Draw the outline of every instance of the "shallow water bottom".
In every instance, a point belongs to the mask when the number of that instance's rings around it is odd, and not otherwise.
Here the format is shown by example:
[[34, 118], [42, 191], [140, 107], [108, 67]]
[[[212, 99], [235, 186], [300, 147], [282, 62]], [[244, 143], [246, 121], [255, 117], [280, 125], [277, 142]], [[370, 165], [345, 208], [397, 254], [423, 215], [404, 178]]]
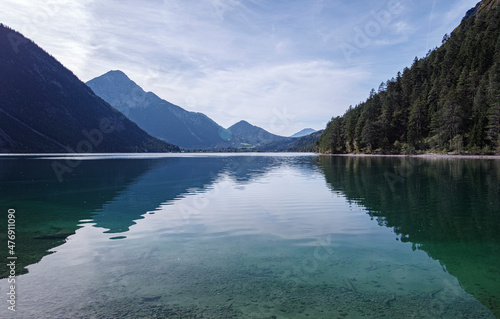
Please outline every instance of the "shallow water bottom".
[[[209, 238], [200, 239], [192, 234], [162, 234], [164, 235], [114, 240], [110, 248], [102, 238], [89, 244], [96, 248], [91, 257], [83, 246], [70, 240], [55, 253], [44, 258], [45, 267], [31, 266], [29, 274], [19, 278], [20, 293], [23, 297], [19, 305], [27, 318], [34, 314], [38, 318], [364, 318], [494, 318], [489, 310], [473, 297], [462, 290], [457, 280], [445, 272], [437, 261], [424, 257], [425, 253], [412, 250], [409, 244], [392, 245], [375, 234], [373, 238], [330, 234], [314, 239], [286, 239], [270, 236], [212, 234]], [[95, 228], [85, 227], [76, 234], [88, 238], [99, 236]], [[31, 289], [23, 291], [23, 280], [28, 281]]]

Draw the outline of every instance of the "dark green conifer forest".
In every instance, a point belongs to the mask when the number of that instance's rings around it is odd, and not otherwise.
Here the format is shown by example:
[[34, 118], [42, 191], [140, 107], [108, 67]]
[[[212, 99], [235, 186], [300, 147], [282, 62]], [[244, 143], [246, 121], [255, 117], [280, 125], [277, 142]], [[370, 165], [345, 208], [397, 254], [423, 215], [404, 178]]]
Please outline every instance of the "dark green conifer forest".
[[406, 68], [395, 77], [380, 85], [378, 91], [372, 90], [369, 97], [366, 101], [348, 109], [343, 116], [335, 117], [328, 123], [324, 133], [316, 143], [315, 150], [322, 153], [394, 153], [445, 152], [479, 154], [500, 153], [500, 0], [483, 0], [474, 8], [468, 11], [461, 24], [449, 35], [445, 35], [441, 46], [429, 52], [421, 59], [415, 58], [410, 68]]

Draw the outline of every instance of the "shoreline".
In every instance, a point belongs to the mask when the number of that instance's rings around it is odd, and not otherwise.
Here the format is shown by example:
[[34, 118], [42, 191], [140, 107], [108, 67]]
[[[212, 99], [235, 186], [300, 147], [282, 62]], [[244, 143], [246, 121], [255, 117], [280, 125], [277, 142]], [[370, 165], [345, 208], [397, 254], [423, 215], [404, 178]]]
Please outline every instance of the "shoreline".
[[367, 154], [361, 153], [335, 154], [317, 153], [318, 155], [327, 156], [334, 156], [357, 157], [398, 157], [402, 158], [404, 157], [415, 158], [438, 159], [479, 159], [500, 160], [500, 154], [490, 155], [475, 155], [453, 154], [427, 153], [425, 154]]
[[500, 154], [488, 155], [447, 154], [439, 153], [407, 154], [377, 154], [355, 153], [336, 154], [309, 152], [168, 152], [156, 153], [139, 152], [135, 153], [0, 153], [0, 159], [4, 158], [23, 157], [31, 157], [35, 156], [40, 157], [93, 157], [97, 156], [112, 157], [120, 156], [137, 157], [137, 158], [144, 157], [152, 158], [157, 157], [167, 157], [184, 156], [194, 154], [206, 154], [229, 155], [274, 154], [313, 154], [321, 156], [359, 157], [384, 157], [415, 158], [438, 159], [475, 159], [500, 160]]

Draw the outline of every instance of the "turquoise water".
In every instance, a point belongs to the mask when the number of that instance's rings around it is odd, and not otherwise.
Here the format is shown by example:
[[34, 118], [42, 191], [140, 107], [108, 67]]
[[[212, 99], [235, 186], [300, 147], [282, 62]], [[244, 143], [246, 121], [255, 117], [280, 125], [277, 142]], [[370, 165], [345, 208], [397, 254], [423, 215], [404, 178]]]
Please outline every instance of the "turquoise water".
[[[500, 316], [500, 213], [500, 162], [485, 160], [435, 160], [400, 158], [325, 157], [308, 154], [154, 154], [150, 155], [99, 155], [80, 157], [46, 156], [0, 157], [0, 207], [6, 214], [0, 231], [5, 244], [8, 208], [16, 210], [16, 313], [9, 310], [6, 295], [9, 288], [7, 267], [1, 270], [0, 290], [6, 299], [0, 309], [0, 318], [495, 318]], [[7, 244], [1, 245], [2, 258], [7, 261]], [[68, 168], [64, 173], [53, 171], [60, 164]]]

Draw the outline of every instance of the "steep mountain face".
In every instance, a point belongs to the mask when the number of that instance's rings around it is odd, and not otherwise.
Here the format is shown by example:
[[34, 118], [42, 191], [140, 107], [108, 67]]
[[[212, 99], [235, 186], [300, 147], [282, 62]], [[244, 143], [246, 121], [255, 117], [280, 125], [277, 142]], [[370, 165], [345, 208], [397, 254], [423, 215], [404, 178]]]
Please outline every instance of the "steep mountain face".
[[223, 148], [233, 146], [237, 143], [230, 133], [204, 114], [186, 111], [182, 108], [160, 98], [152, 92], [146, 92], [121, 71], [111, 71], [103, 75], [91, 80], [87, 84], [95, 93], [117, 109], [125, 114], [147, 132], [153, 136], [186, 149], [206, 149]]
[[499, 2], [498, 0], [484, 0], [480, 2], [473, 8], [472, 8], [466, 12], [466, 14], [464, 18], [464, 20], [469, 18], [472, 17], [476, 17], [476, 18], [482, 13], [489, 10], [500, 3]]
[[285, 137], [276, 135], [269, 132], [259, 127], [253, 125], [247, 122], [242, 120], [227, 129], [234, 135], [240, 137], [243, 142], [252, 145], [256, 146], [261, 145], [268, 143], [288, 139]]
[[422, 59], [415, 59], [411, 68], [407, 68], [395, 78], [381, 84], [378, 91], [373, 90], [367, 100], [330, 121], [319, 141], [317, 151], [326, 153], [367, 152], [404, 153], [425, 152], [486, 153], [500, 153], [500, 0], [483, 0], [474, 8], [468, 11], [461, 23], [450, 35], [444, 37], [442, 46], [430, 52]]
[[316, 132], [317, 131], [311, 128], [306, 128], [302, 130], [290, 136], [290, 137], [294, 138], [295, 137], [301, 137], [306, 136], [312, 134]]
[[27, 39], [19, 33], [0, 24], [0, 152], [76, 152], [80, 153], [95, 152], [151, 152], [178, 151], [177, 147], [152, 137], [96, 95], [70, 71], [31, 41]]

